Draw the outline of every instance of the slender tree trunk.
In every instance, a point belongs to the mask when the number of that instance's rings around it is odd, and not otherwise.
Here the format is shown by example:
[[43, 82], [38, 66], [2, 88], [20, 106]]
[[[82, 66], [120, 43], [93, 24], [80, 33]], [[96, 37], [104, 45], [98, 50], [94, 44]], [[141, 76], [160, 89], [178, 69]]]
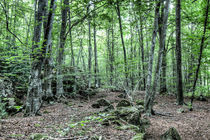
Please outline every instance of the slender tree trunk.
[[[111, 85], [113, 85], [114, 73], [114, 62], [115, 60], [114, 56], [115, 46], [114, 31], [114, 21], [112, 23], [112, 30], [111, 28], [112, 36], [112, 42], [111, 57], [110, 70], [111, 74], [110, 81], [111, 81]], [[112, 19], [114, 20], [113, 11], [112, 12]]]
[[[98, 59], [97, 50], [97, 42], [96, 37], [97, 33], [96, 28], [96, 20], [95, 22], [96, 17], [96, 13], [94, 11], [94, 30], [93, 28], [94, 32], [94, 53], [95, 65], [94, 69], [95, 79], [95, 87], [98, 88], [99, 86], [99, 76], [98, 78], [99, 74]], [[94, 8], [95, 10], [95, 6], [94, 4]]]
[[67, 15], [69, 3], [69, 0], [63, 0], [63, 3], [61, 11], [62, 17], [61, 29], [60, 34], [60, 42], [58, 50], [57, 65], [57, 79], [56, 92], [56, 96], [60, 98], [64, 93], [63, 82], [63, 74], [62, 69], [64, 62], [64, 53], [66, 37], [65, 37], [67, 25]]
[[126, 80], [125, 78], [126, 85], [128, 88], [128, 66], [127, 62], [126, 49], [123, 36], [123, 31], [122, 26], [121, 15], [120, 11], [119, 0], [117, 0], [117, 12], [119, 23], [121, 38], [123, 48], [124, 60], [124, 68], [125, 76]]
[[53, 24], [54, 17], [54, 13], [56, 6], [56, 0], [51, 0], [51, 3], [49, 13], [47, 17], [47, 23], [45, 29], [44, 40], [43, 44], [46, 55], [43, 61], [44, 61], [44, 89], [43, 87], [45, 97], [49, 100], [50, 99], [53, 97], [52, 89], [51, 84], [52, 86], [52, 70], [53, 66], [52, 53], [52, 38], [51, 40]]
[[41, 47], [37, 44], [40, 42], [41, 36], [44, 9], [46, 8], [46, 0], [42, 1], [39, 1], [38, 4], [38, 8], [36, 12], [35, 10], [35, 23], [37, 23], [34, 27], [34, 32], [32, 50], [32, 57], [33, 61], [31, 65], [31, 72], [30, 77], [28, 90], [26, 103], [25, 116], [37, 115], [39, 110], [41, 106], [42, 91], [42, 87], [41, 72], [42, 62], [38, 61], [40, 60], [40, 51], [36, 51]]
[[88, 31], [89, 35], [89, 40], [88, 55], [88, 85], [89, 89], [91, 87], [92, 75], [91, 77], [92, 71], [91, 73], [92, 67], [92, 50], [91, 35], [91, 20], [92, 19], [88, 18], [88, 23], [89, 33]]
[[164, 6], [164, 4], [163, 4], [161, 17], [159, 19], [159, 38], [160, 36], [159, 42], [160, 48], [163, 48], [162, 57], [162, 68], [160, 80], [160, 93], [162, 94], [167, 92], [166, 81], [166, 64], [167, 66], [166, 59], [166, 51], [167, 51], [165, 46], [166, 34], [167, 29], [167, 25], [169, 10], [168, 11], [169, 7], [170, 0], [167, 0]]
[[207, 3], [205, 16], [204, 27], [203, 33], [200, 46], [200, 51], [199, 55], [197, 68], [196, 70], [195, 77], [193, 85], [193, 92], [191, 100], [191, 105], [193, 104], [195, 89], [196, 89], [196, 85], [198, 77], [201, 64], [201, 62], [203, 50], [205, 40], [205, 36], [208, 23], [208, 17], [209, 13], [208, 15], [209, 9], [209, 4], [210, 6], [209, 2], [210, 0], [208, 0]]
[[176, 55], [177, 67], [176, 71], [177, 69], [177, 104], [179, 105], [183, 105], [184, 101], [183, 92], [182, 75], [182, 61], [181, 57], [182, 59], [181, 46], [181, 0], [176, 0]]
[[152, 90], [153, 90], [152, 87], [152, 79], [153, 65], [154, 51], [155, 49], [156, 39], [158, 28], [159, 8], [160, 10], [160, 2], [159, 0], [156, 6], [155, 12], [154, 25], [154, 29], [152, 37], [152, 41], [150, 51], [149, 60], [148, 73], [146, 87], [146, 92], [144, 104], [145, 111], [148, 115], [152, 115], [153, 113], [152, 107], [153, 107], [154, 94]]

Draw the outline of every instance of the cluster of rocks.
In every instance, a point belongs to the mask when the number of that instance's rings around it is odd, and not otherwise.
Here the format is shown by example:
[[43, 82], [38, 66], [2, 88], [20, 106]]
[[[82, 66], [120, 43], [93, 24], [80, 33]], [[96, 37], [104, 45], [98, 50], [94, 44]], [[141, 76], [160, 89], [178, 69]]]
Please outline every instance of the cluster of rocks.
[[[149, 127], [150, 123], [150, 122], [148, 119], [144, 118], [141, 117], [144, 112], [144, 101], [142, 100], [136, 100], [135, 103], [132, 103], [125, 99], [123, 99], [117, 103], [117, 104], [114, 108], [114, 105], [110, 103], [110, 101], [104, 99], [100, 99], [91, 105], [94, 108], [104, 108], [102, 112], [107, 112], [105, 113], [110, 114], [103, 120], [102, 124], [105, 125], [109, 125], [113, 124], [116, 125], [116, 129], [123, 130], [131, 130], [135, 132], [137, 134], [131, 139], [134, 140], [140, 140], [145, 139], [145, 128]], [[176, 129], [174, 128], [170, 128], [169, 130], [164, 133], [161, 137], [162, 140], [181, 140], [181, 138]]]
[[149, 126], [150, 123], [148, 119], [145, 119], [141, 118], [141, 116], [144, 110], [144, 108], [142, 104], [143, 101], [138, 100], [135, 104], [135, 105], [125, 99], [123, 99], [117, 103], [117, 104], [114, 108], [114, 105], [109, 102], [110, 101], [103, 99], [101, 99], [91, 105], [94, 108], [99, 108], [103, 107], [104, 108], [102, 112], [107, 112], [105, 113], [109, 114], [106, 119], [103, 120], [102, 124], [105, 125], [109, 125], [113, 124], [116, 125], [116, 129], [125, 130], [131, 130], [135, 132], [136, 134], [136, 135], [133, 139], [139, 138], [141, 137], [142, 138], [144, 137], [145, 129], [145, 128]]

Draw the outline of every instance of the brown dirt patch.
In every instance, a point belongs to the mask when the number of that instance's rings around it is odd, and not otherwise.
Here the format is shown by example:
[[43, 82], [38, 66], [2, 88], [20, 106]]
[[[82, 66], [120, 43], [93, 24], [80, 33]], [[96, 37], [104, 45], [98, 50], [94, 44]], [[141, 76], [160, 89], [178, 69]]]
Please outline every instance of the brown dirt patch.
[[[110, 92], [103, 90], [95, 96], [89, 100], [77, 99], [72, 99], [67, 101], [71, 104], [68, 105], [60, 103], [55, 103], [55, 104], [46, 106], [41, 108], [42, 116], [33, 117], [29, 117], [23, 118], [21, 113], [7, 119], [0, 120], [0, 140], [16, 140], [20, 139], [21, 140], [28, 139], [31, 134], [38, 133], [42, 133], [46, 134], [52, 138], [60, 140], [65, 138], [70, 140], [85, 139], [90, 139], [90, 137], [95, 135], [100, 136], [108, 140], [130, 140], [135, 134], [134, 132], [126, 130], [117, 130], [114, 125], [104, 126], [99, 123], [94, 121], [87, 123], [83, 126], [75, 127], [69, 127], [69, 125], [84, 120], [85, 117], [90, 116], [104, 108], [96, 109], [92, 108], [91, 106], [94, 102], [100, 98], [104, 98], [110, 100], [110, 102], [114, 103], [122, 99], [116, 97], [121, 93], [114, 92]], [[172, 96], [158, 96], [156, 100], [158, 103], [154, 107], [155, 111], [159, 113], [165, 115], [156, 115], [149, 118], [151, 122], [151, 126], [146, 130], [146, 139], [154, 140], [159, 139], [162, 134], [171, 127], [175, 127], [180, 134], [183, 140], [210, 140], [210, 102], [205, 102], [195, 101], [194, 105], [194, 109], [192, 112], [188, 111], [187, 107], [179, 106], [175, 104], [176, 99]], [[144, 92], [139, 92], [137, 97], [143, 100]], [[185, 112], [179, 113], [180, 107]], [[65, 135], [63, 134], [65, 131]]]

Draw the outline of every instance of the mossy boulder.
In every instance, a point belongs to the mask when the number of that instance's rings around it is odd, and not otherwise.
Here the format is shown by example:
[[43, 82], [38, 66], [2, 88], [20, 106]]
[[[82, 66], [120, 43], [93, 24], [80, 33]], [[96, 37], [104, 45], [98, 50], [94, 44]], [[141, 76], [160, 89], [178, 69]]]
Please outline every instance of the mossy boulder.
[[111, 106], [110, 102], [109, 101], [104, 99], [101, 99], [96, 102], [97, 103], [92, 104], [92, 107], [95, 108], [99, 108], [103, 106]]
[[127, 125], [123, 125], [115, 127], [116, 129], [121, 130], [132, 130], [136, 132], [139, 132], [139, 127], [135, 125], [129, 124]]
[[41, 140], [48, 139], [48, 136], [46, 134], [36, 133], [35, 134], [31, 134], [29, 138], [31, 140]]
[[142, 114], [144, 111], [144, 106], [140, 105], [137, 105], [136, 107]]
[[101, 99], [96, 102], [101, 106], [109, 106], [110, 104], [110, 102], [109, 101], [104, 99]]
[[135, 103], [136, 101], [136, 105], [140, 105], [144, 106], [144, 100], [136, 100]]
[[181, 138], [177, 130], [173, 127], [168, 130], [162, 135], [161, 136], [161, 140], [181, 140]]
[[121, 100], [117, 105], [116, 107], [126, 107], [131, 106], [131, 103], [127, 100]]
[[144, 139], [144, 135], [146, 134], [143, 133], [138, 133], [130, 140], [143, 140]]
[[107, 112], [114, 109], [114, 106], [110, 104], [110, 105], [105, 108], [103, 112]]
[[140, 125], [140, 119], [141, 115], [139, 111], [136, 107], [122, 107], [118, 108], [115, 112], [115, 114], [120, 118], [121, 118], [131, 124], [136, 125]]

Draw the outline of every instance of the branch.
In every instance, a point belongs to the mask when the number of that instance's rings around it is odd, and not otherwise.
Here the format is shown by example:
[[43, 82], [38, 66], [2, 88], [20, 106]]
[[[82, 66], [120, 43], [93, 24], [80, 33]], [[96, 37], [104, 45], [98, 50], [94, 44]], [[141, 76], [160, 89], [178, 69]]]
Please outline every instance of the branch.
[[6, 19], [5, 23], [6, 21], [6, 27], [7, 31], [11, 34], [17, 39], [18, 39], [20, 43], [24, 45], [24, 44], [17, 35], [12, 32], [9, 28], [9, 24], [7, 12], [3, 4], [0, 2], [1, 7], [2, 7], [5, 14]]
[[[98, 7], [93, 10], [92, 9], [89, 13], [88, 10], [88, 9], [87, 7], [87, 12], [86, 13], [82, 18], [78, 20], [74, 23], [73, 23], [67, 32], [65, 36], [65, 38], [66, 38], [72, 28], [82, 22], [93, 12], [99, 9], [105, 5], [106, 3]], [[90, 5], [88, 5], [89, 8]]]

